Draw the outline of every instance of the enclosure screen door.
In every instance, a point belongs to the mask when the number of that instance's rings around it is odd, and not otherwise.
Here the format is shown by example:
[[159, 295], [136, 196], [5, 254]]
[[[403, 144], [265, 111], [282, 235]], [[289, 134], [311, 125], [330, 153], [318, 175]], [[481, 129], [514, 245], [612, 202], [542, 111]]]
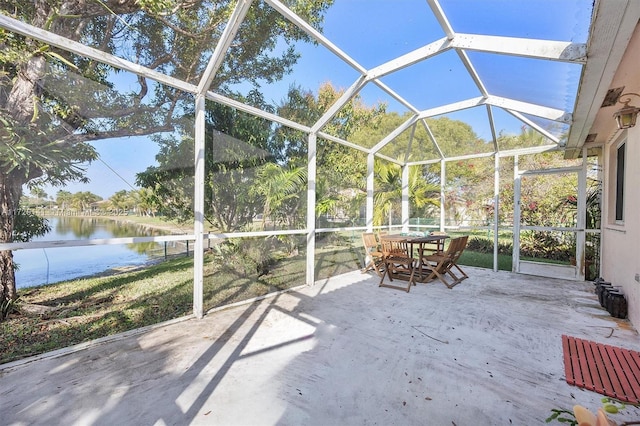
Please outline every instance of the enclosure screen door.
[[583, 256], [585, 241], [585, 217], [578, 212], [584, 211], [585, 175], [582, 167], [567, 168], [519, 172], [516, 176], [514, 191], [514, 234], [513, 271], [517, 272], [547, 277], [578, 280], [584, 280]]

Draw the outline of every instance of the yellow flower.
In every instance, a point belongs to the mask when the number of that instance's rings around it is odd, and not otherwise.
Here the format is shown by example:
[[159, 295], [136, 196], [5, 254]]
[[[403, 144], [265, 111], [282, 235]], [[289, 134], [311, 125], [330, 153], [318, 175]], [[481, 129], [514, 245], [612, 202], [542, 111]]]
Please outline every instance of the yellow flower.
[[599, 408], [596, 416], [584, 407], [580, 405], [575, 405], [573, 408], [575, 416], [579, 426], [616, 426], [616, 423], [608, 419], [608, 418], [602, 408]]

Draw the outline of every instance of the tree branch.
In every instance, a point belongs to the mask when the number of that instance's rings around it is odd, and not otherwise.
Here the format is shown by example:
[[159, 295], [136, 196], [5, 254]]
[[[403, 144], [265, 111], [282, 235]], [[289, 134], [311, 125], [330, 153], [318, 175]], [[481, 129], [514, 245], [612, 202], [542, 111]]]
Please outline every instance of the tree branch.
[[164, 125], [141, 129], [121, 129], [103, 132], [98, 132], [83, 134], [72, 134], [58, 139], [58, 144], [70, 144], [70, 145], [97, 140], [134, 136], [142, 136], [165, 132], [170, 132], [174, 130], [174, 127], [170, 125]]

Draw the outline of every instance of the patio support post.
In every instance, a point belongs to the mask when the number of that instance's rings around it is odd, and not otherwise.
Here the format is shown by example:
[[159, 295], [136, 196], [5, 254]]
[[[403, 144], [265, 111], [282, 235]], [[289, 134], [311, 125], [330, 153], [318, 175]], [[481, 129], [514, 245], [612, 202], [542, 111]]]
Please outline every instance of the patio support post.
[[366, 224], [367, 232], [373, 232], [373, 223], [374, 201], [374, 168], [375, 158], [373, 153], [369, 153], [367, 157], [367, 161], [366, 196], [366, 205], [365, 210]]
[[307, 251], [306, 274], [306, 281], [307, 285], [313, 285], [315, 281], [315, 250], [316, 228], [316, 185], [317, 163], [317, 157], [316, 153], [317, 147], [317, 133], [310, 133], [308, 139], [308, 177], [307, 200]]
[[194, 233], [195, 237], [194, 252], [194, 275], [193, 298], [193, 313], [198, 318], [203, 318], [203, 285], [204, 241], [204, 189], [205, 159], [205, 97], [202, 93], [195, 97], [195, 139], [194, 143], [195, 159], [194, 190]]
[[441, 171], [440, 169], [440, 220], [439, 229], [441, 232], [445, 230], [445, 193], [444, 195], [446, 176], [446, 162], [441, 159], [440, 164]]
[[585, 280], [585, 256], [586, 234], [586, 180], [587, 160], [586, 149], [583, 147], [582, 154], [582, 167], [578, 174], [577, 203], [577, 227], [579, 230], [576, 234], [576, 263], [578, 280]]
[[519, 272], [520, 239], [519, 240], [520, 228], [520, 218], [521, 214], [520, 203], [521, 178], [518, 165], [519, 158], [516, 154], [514, 157], [514, 191], [513, 234], [512, 264], [512, 272]]
[[402, 167], [402, 187], [401, 194], [402, 192], [401, 207], [402, 232], [409, 232], [409, 167], [406, 163]]
[[493, 271], [496, 272], [498, 271], [498, 260], [499, 234], [499, 191], [500, 187], [499, 182], [500, 175], [499, 170], [500, 162], [500, 158], [497, 154], [494, 157], [494, 211], [493, 218], [494, 222], [493, 226], [494, 236], [493, 261]]
[[[604, 162], [603, 153], [604, 147], [601, 146], [597, 151], [597, 160], [596, 177], [599, 187], [599, 191], [603, 191], [603, 181]], [[599, 224], [598, 228], [591, 231], [598, 235], [599, 245], [597, 255], [598, 263], [597, 267], [601, 274], [603, 269], [602, 261], [603, 261], [602, 251], [603, 249], [604, 241], [602, 237], [602, 217], [599, 217], [597, 223]], [[587, 150], [585, 150], [584, 155], [587, 156]], [[587, 171], [589, 170], [589, 166], [587, 164]], [[602, 209], [603, 204], [601, 204]], [[602, 203], [602, 199], [600, 202]]]

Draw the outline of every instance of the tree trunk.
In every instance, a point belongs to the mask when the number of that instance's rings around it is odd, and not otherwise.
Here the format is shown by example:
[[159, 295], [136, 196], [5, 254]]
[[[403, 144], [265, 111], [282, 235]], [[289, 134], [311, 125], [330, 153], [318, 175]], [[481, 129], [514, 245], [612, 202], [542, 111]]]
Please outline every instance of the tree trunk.
[[[41, 82], [44, 77], [46, 64], [45, 58], [39, 55], [34, 55], [23, 65], [15, 80], [11, 91], [3, 108], [18, 124], [27, 128], [30, 122], [34, 117], [35, 103], [40, 92]], [[16, 214], [22, 192], [22, 186], [30, 180], [41, 175], [42, 171], [35, 167], [25, 170], [20, 167], [8, 169], [0, 168], [0, 243], [12, 242]], [[0, 301], [13, 300], [17, 297], [13, 256], [11, 250], [1, 250], [0, 255]], [[9, 138], [8, 143], [13, 143]], [[29, 137], [28, 134], [21, 137]]]
[[[21, 190], [22, 182], [16, 182], [15, 176], [12, 178], [11, 174], [7, 175], [0, 173], [0, 242], [11, 242], [14, 228], [15, 214], [21, 194]], [[0, 301], [16, 299], [17, 295], [15, 280], [15, 271], [12, 250], [2, 250], [0, 253]]]

